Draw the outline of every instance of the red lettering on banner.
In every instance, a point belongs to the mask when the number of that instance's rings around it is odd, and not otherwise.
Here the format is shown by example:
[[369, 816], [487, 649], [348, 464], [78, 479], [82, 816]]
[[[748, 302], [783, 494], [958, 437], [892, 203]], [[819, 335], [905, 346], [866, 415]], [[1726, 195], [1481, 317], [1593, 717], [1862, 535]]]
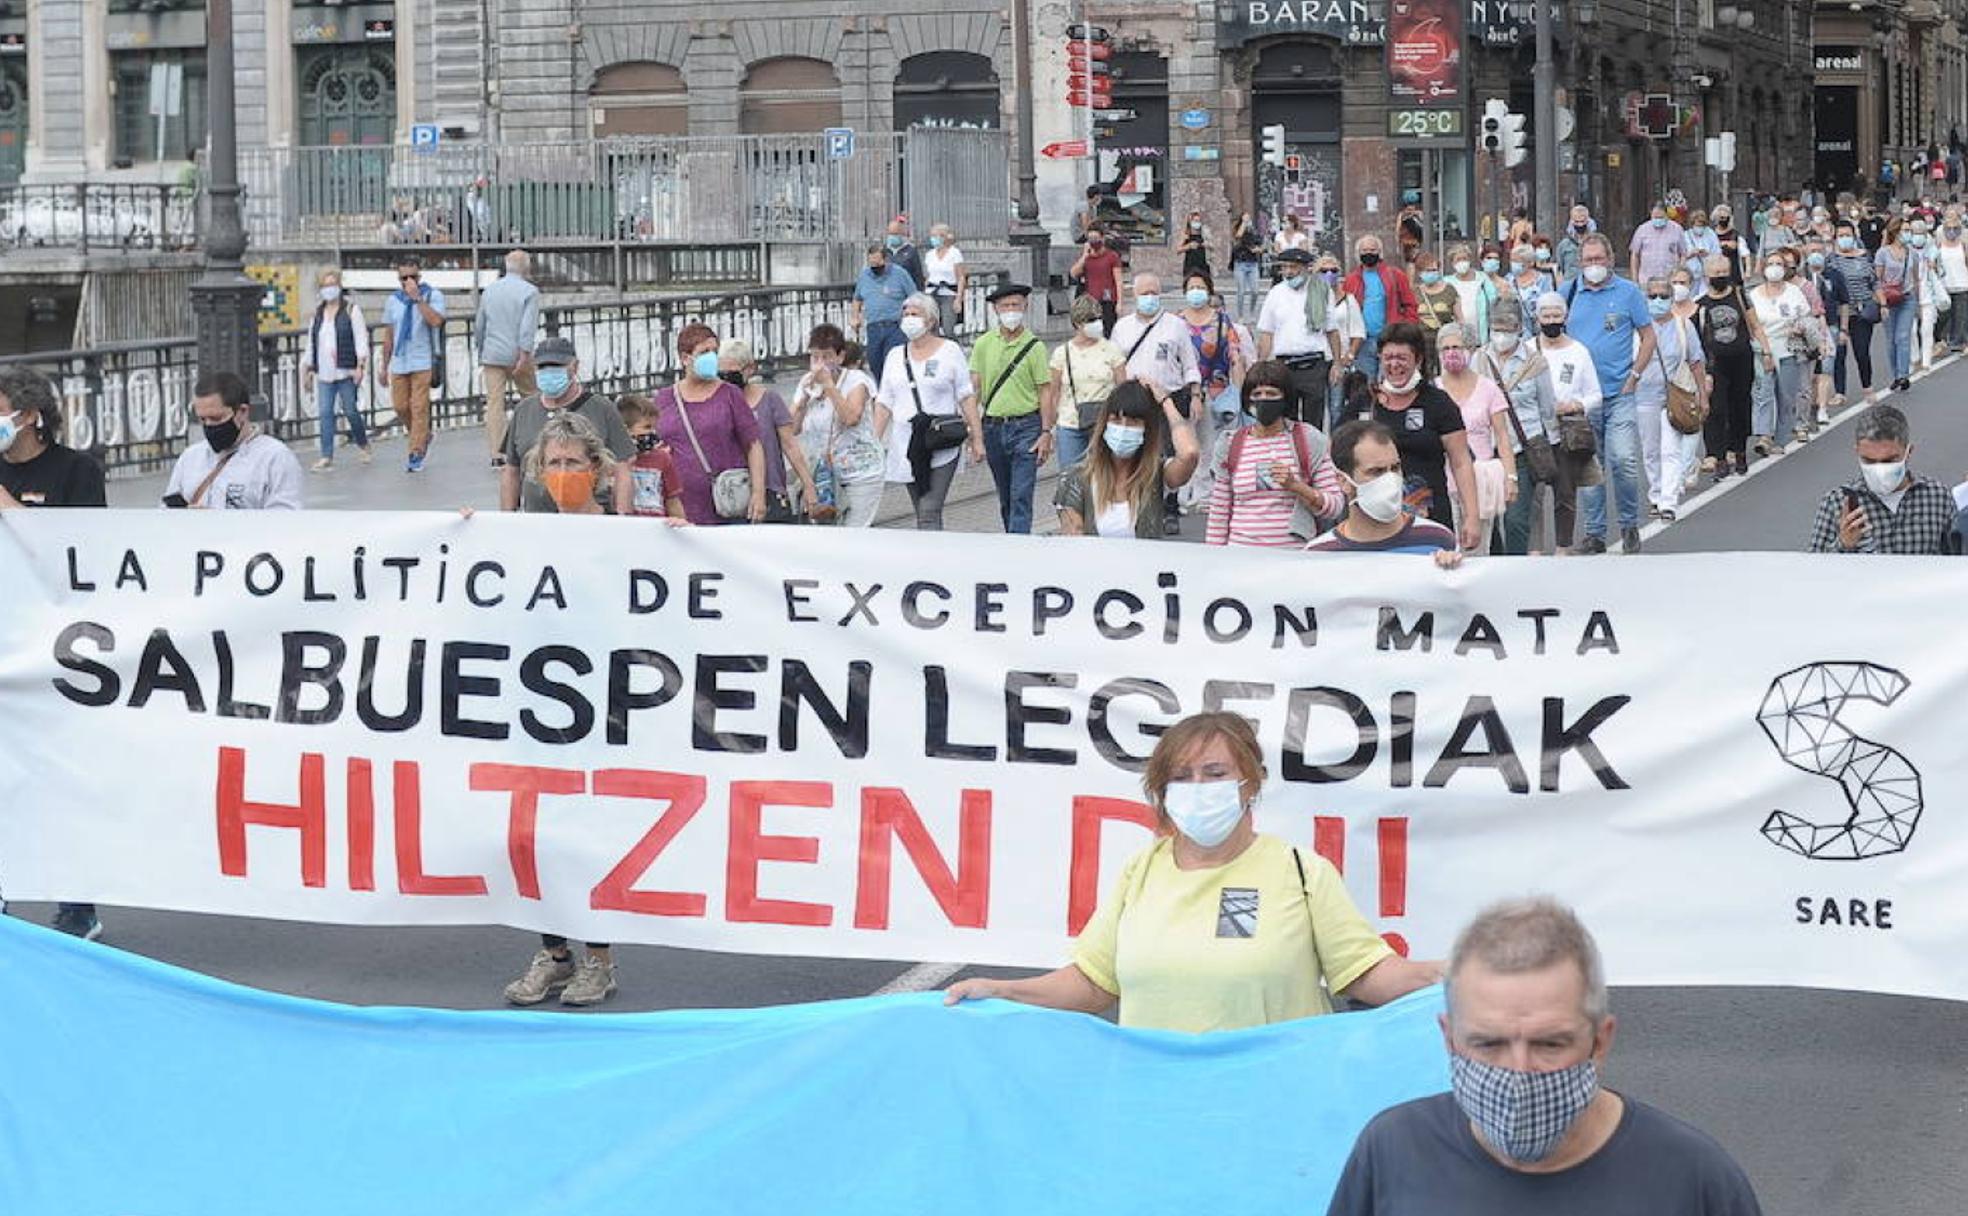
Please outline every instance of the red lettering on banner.
[[1379, 915], [1385, 917], [1405, 915], [1407, 890], [1408, 846], [1408, 818], [1381, 818], [1377, 824], [1380, 896]]
[[881, 930], [889, 928], [890, 911], [892, 839], [898, 839], [949, 922], [955, 927], [983, 929], [988, 923], [992, 795], [989, 790], [969, 789], [961, 791], [957, 872], [953, 874], [904, 790], [893, 788], [863, 789], [855, 928]]
[[730, 819], [726, 882], [726, 920], [736, 923], [766, 923], [823, 928], [832, 924], [834, 910], [828, 905], [797, 901], [764, 899], [758, 897], [758, 869], [761, 862], [773, 861], [812, 864], [819, 860], [818, 838], [764, 835], [761, 828], [763, 806], [833, 807], [833, 786], [824, 782], [732, 782], [730, 789]]
[[399, 891], [407, 895], [485, 895], [488, 889], [484, 877], [475, 875], [447, 876], [426, 874], [423, 869], [421, 826], [421, 768], [416, 762], [398, 761], [393, 765], [395, 854]]
[[508, 851], [519, 897], [536, 900], [541, 899], [536, 856], [536, 832], [539, 801], [542, 794], [578, 794], [586, 791], [586, 775], [583, 771], [525, 766], [483, 763], [472, 765], [469, 771], [469, 788], [475, 792], [509, 792]]
[[348, 809], [349, 881], [352, 891], [374, 891], [374, 815], [373, 766], [368, 759], [351, 757], [346, 764]]
[[1335, 816], [1316, 816], [1314, 823], [1314, 851], [1343, 875], [1345, 868], [1346, 840], [1346, 819]]
[[323, 755], [305, 752], [301, 757], [298, 806], [255, 802], [245, 799], [245, 750], [223, 746], [219, 750], [216, 797], [218, 840], [221, 874], [244, 878], [247, 874], [245, 829], [249, 824], [298, 830], [301, 834], [301, 869], [303, 886], [317, 888], [326, 886], [326, 802]]
[[1077, 936], [1097, 907], [1100, 896], [1100, 856], [1103, 825], [1109, 821], [1130, 822], [1159, 832], [1159, 820], [1151, 806], [1135, 800], [1083, 795], [1073, 799], [1069, 876], [1068, 934]]
[[645, 770], [607, 769], [594, 772], [592, 789], [595, 795], [658, 800], [668, 804], [664, 812], [623, 859], [590, 892], [590, 907], [597, 910], [618, 910], [647, 915], [681, 917], [705, 917], [708, 900], [704, 894], [667, 891], [639, 891], [632, 888], [705, 803], [707, 784], [705, 777]]

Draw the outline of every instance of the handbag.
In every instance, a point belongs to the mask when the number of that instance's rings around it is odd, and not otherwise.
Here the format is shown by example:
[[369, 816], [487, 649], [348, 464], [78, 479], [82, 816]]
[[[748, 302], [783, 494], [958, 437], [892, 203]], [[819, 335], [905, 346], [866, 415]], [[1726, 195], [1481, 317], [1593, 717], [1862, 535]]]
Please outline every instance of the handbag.
[[926, 418], [924, 442], [929, 451], [936, 452], [955, 447], [965, 442], [969, 436], [968, 422], [960, 414], [946, 415], [931, 415], [924, 409], [913, 367], [913, 361], [905, 347], [903, 351], [905, 367], [918, 418]]
[[672, 390], [672, 400], [683, 422], [686, 432], [701, 468], [712, 481], [712, 499], [715, 512], [720, 518], [729, 520], [742, 519], [749, 517], [752, 496], [752, 480], [749, 468], [732, 468], [717, 472], [713, 471], [702, 449], [686, 406], [681, 396]]
[[[1512, 429], [1524, 454], [1534, 481], [1547, 484], [1555, 484], [1558, 472], [1557, 458], [1548, 435], [1543, 433], [1536, 437], [1529, 437], [1513, 404], [1507, 412]], [[1504, 386], [1493, 356], [1486, 352], [1485, 356], [1491, 375], [1491, 380], [1499, 384], [1507, 400], [1514, 389], [1535, 370], [1541, 370], [1542, 354], [1534, 354], [1514, 378]]]
[[[1655, 353], [1661, 368], [1666, 391], [1666, 407], [1670, 424], [1677, 433], [1688, 435], [1701, 433], [1707, 420], [1708, 408], [1694, 384], [1682, 380], [1692, 381], [1685, 357], [1674, 375], [1670, 375], [1658, 342]], [[1686, 348], [1686, 339], [1684, 331], [1684, 355]]]
[[1559, 447], [1564, 451], [1575, 456], [1589, 456], [1598, 452], [1596, 436], [1587, 417], [1582, 413], [1559, 416], [1560, 429]]

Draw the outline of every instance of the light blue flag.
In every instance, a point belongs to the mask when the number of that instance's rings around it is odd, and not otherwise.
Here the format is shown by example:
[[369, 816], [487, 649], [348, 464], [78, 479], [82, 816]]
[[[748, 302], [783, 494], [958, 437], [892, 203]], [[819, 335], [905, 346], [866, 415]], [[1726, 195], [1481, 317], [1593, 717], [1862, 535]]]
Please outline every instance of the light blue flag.
[[1234, 1211], [1247, 1216], [1320, 1216], [1359, 1128], [1385, 1106], [1448, 1089], [1435, 988], [1382, 1010], [1202, 1036], [1121, 1030], [1098, 1019], [995, 1002], [945, 1009], [934, 994], [751, 1010], [596, 1016], [354, 1008], [252, 991], [0, 916], [0, 1213], [63, 1216], [346, 1216], [349, 1212], [476, 1216], [529, 1212], [613, 1216], [934, 1213], [938, 1216]]

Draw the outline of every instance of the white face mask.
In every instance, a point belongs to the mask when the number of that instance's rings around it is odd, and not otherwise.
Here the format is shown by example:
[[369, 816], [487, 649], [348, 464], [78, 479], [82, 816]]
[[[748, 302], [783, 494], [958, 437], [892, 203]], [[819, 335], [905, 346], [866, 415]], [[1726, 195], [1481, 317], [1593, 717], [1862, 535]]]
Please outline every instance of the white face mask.
[[323, 302], [336, 302], [342, 294], [342, 288], [334, 284], [320, 287], [319, 296]]
[[1011, 310], [998, 313], [999, 324], [1007, 331], [1016, 331], [1023, 326], [1025, 318], [1025, 312], [1016, 310]]
[[1605, 282], [1610, 274], [1610, 268], [1603, 265], [1589, 265], [1582, 268], [1582, 275], [1588, 283], [1595, 285]]
[[1164, 809], [1178, 831], [1197, 845], [1205, 849], [1214, 848], [1227, 840], [1246, 813], [1242, 800], [1240, 783], [1234, 780], [1171, 783], [1167, 786], [1163, 798]]
[[1470, 261], [1466, 259], [1454, 261], [1453, 266], [1454, 272], [1459, 276], [1465, 276], [1470, 272], [1472, 265]]
[[1383, 390], [1394, 395], [1404, 396], [1416, 391], [1421, 383], [1422, 377], [1420, 371], [1416, 368], [1405, 381], [1399, 383], [1383, 378], [1382, 383]]
[[1100, 320], [1094, 320], [1082, 326], [1082, 333], [1090, 339], [1099, 340], [1105, 336], [1105, 329], [1104, 322]]
[[1783, 281], [1787, 272], [1785, 266], [1772, 264], [1764, 268], [1763, 275], [1767, 282], [1776, 283]]
[[1500, 331], [1494, 335], [1492, 341], [1497, 350], [1505, 354], [1509, 354], [1516, 349], [1520, 341], [1520, 334], [1512, 332]]
[[912, 341], [924, 335], [928, 329], [927, 321], [918, 316], [912, 314], [903, 316], [900, 322], [901, 332]]
[[1866, 485], [1874, 494], [1882, 497], [1899, 489], [1906, 476], [1906, 461], [1884, 463], [1861, 463], [1861, 471]]
[[1675, 303], [1684, 302], [1690, 298], [1690, 289], [1688, 285], [1676, 283], [1671, 288]]
[[1405, 485], [1401, 473], [1391, 470], [1364, 483], [1355, 482], [1356, 491], [1355, 504], [1369, 517], [1382, 524], [1391, 523], [1398, 519], [1404, 509]]

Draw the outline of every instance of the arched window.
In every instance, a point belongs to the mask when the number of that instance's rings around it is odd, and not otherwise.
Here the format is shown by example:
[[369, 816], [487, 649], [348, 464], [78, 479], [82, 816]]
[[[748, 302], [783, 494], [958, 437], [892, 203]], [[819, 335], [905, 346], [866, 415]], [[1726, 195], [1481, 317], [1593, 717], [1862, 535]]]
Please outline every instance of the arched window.
[[894, 129], [903, 130], [918, 126], [994, 129], [1000, 125], [999, 80], [988, 56], [958, 51], [936, 51], [912, 56], [902, 61], [893, 85]]
[[629, 62], [609, 66], [598, 73], [590, 90], [592, 129], [594, 136], [679, 136], [689, 133], [688, 89], [679, 69], [655, 62]]
[[757, 62], [749, 66], [740, 90], [740, 132], [746, 134], [779, 134], [808, 133], [842, 125], [840, 86], [832, 66], [824, 61], [800, 57], [782, 57]]

